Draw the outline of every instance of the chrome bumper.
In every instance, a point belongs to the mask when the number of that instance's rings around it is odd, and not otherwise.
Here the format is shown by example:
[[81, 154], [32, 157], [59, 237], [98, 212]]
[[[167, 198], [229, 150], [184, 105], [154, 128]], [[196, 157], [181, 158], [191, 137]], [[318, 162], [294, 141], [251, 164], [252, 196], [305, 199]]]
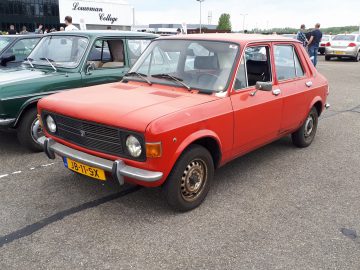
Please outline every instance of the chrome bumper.
[[62, 157], [67, 157], [74, 160], [89, 166], [95, 167], [111, 173], [114, 178], [122, 185], [124, 184], [124, 177], [127, 177], [141, 181], [148, 182], [154, 182], [160, 180], [163, 176], [163, 172], [157, 172], [145, 170], [133, 167], [127, 165], [121, 160], [112, 161], [91, 155], [74, 149], [66, 146], [57, 142], [50, 138], [42, 137], [37, 140], [43, 146], [45, 154], [51, 159], [55, 159], [55, 154], [56, 154]]

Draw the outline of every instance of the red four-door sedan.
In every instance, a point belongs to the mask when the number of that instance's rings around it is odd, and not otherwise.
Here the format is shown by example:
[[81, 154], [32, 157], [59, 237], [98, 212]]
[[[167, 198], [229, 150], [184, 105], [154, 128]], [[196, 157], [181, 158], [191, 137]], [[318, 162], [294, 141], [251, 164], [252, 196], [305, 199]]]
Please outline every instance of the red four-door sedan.
[[128, 182], [148, 187], [162, 186], [168, 203], [177, 210], [184, 211], [190, 210], [200, 205], [208, 193], [215, 169], [236, 158], [291, 133], [293, 143], [299, 147], [307, 147], [313, 142], [318, 125], [318, 117], [327, 106], [326, 100], [329, 93], [328, 82], [313, 66], [301, 44], [295, 40], [276, 36], [229, 34], [208, 34], [168, 37], [154, 40], [121, 82], [67, 91], [44, 98], [38, 103], [38, 111], [46, 136], [39, 139], [48, 157], [54, 159], [56, 154], [63, 158], [65, 168], [104, 181], [111, 176], [121, 184]]

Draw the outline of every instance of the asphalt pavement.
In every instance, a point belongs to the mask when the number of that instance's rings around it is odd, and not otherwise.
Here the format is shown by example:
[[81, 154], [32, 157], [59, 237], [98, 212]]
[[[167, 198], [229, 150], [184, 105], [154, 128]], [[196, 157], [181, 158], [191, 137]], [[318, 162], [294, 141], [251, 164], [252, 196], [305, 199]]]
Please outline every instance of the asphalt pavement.
[[289, 137], [284, 138], [236, 160], [218, 170], [206, 201], [198, 208], [191, 212], [179, 214], [169, 209], [162, 197], [160, 188], [146, 189], [128, 185], [121, 187], [114, 181], [100, 182], [75, 174], [65, 169], [60, 159], [48, 160], [43, 153], [33, 154], [26, 151], [18, 143], [14, 133], [0, 133], [0, 269], [242, 269], [360, 269], [360, 63], [345, 61], [325, 62], [321, 56], [318, 68], [329, 80], [331, 92], [328, 102], [333, 106], [321, 116], [315, 142], [307, 149], [298, 149], [293, 146]]

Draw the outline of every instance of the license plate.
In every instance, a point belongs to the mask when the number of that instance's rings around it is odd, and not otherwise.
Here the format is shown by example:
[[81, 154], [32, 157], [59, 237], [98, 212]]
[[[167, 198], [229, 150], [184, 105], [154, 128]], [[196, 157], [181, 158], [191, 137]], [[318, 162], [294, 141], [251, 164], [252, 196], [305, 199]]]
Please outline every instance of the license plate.
[[339, 51], [335, 51], [335, 54], [340, 55], [346, 54], [344, 53], [346, 52]]
[[90, 177], [99, 180], [104, 181], [106, 180], [105, 171], [101, 169], [95, 168], [81, 163], [65, 157], [63, 159], [65, 167], [73, 171]]

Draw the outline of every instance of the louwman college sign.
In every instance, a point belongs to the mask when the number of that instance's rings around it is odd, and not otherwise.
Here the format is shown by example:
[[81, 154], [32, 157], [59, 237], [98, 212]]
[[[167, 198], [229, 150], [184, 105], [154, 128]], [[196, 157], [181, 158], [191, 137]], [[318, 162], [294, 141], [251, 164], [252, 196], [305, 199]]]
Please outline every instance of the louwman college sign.
[[118, 0], [106, 0], [108, 1], [100, 0], [59, 0], [59, 7], [60, 23], [63, 23], [65, 16], [72, 16], [74, 24], [79, 24], [83, 22], [90, 25], [114, 25], [131, 26], [133, 21], [133, 14], [132, 7], [124, 1]]

